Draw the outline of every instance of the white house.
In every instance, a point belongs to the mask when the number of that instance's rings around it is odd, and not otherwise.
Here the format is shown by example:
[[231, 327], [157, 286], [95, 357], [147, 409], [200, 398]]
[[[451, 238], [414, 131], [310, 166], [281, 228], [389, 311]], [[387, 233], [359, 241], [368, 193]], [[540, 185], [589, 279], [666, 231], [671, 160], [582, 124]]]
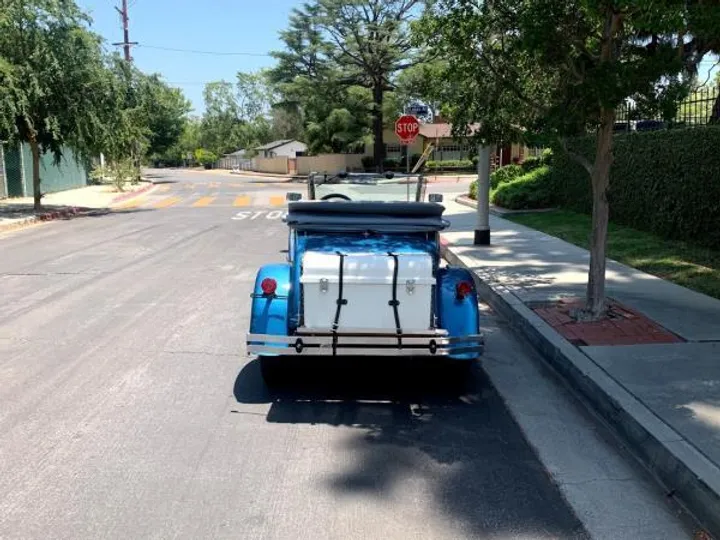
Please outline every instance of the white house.
[[259, 153], [258, 157], [266, 158], [279, 157], [285, 157], [294, 158], [306, 152], [307, 148], [306, 144], [296, 140], [277, 140], [254, 149]]

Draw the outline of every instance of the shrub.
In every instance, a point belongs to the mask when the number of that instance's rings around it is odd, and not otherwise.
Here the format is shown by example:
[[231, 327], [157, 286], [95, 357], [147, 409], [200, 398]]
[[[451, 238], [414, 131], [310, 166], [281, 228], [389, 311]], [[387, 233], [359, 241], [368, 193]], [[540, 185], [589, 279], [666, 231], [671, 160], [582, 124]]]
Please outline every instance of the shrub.
[[400, 164], [399, 160], [387, 158], [383, 160], [383, 166], [384, 170], [394, 170], [398, 168]]
[[515, 164], [511, 164], [499, 168], [490, 175], [490, 185], [492, 189], [496, 189], [500, 184], [514, 180], [524, 174], [523, 168]]
[[[720, 249], [720, 152], [720, 126], [707, 126], [688, 129], [620, 134], [615, 135], [614, 162], [612, 167], [608, 197], [613, 222], [653, 233], [668, 238], [675, 238]], [[592, 208], [591, 187], [588, 173], [561, 150], [555, 150], [553, 161], [560, 205], [581, 212], [590, 213]], [[594, 137], [584, 137], [567, 142], [572, 150], [594, 160]]]
[[93, 184], [102, 184], [109, 180], [118, 191], [123, 192], [127, 184], [135, 184], [139, 182], [141, 175], [139, 168], [134, 163], [132, 159], [128, 158], [109, 163], [105, 166], [96, 168], [89, 174]]
[[514, 210], [547, 208], [554, 204], [554, 187], [552, 179], [552, 170], [547, 166], [542, 166], [509, 182], [502, 183], [493, 194], [492, 202], [501, 207]]
[[550, 148], [544, 149], [541, 155], [541, 161], [543, 165], [551, 165], [553, 161], [553, 150]]
[[477, 179], [470, 184], [468, 196], [473, 200], [477, 200], [478, 183]]
[[195, 151], [195, 158], [198, 163], [206, 168], [211, 168], [216, 161], [218, 160], [218, 156], [212, 152], [208, 150], [200, 148]]
[[374, 169], [375, 165], [375, 163], [374, 156], [364, 156], [361, 158], [361, 162], [363, 167], [366, 171], [370, 171]]
[[540, 167], [543, 164], [540, 157], [528, 157], [521, 163], [521, 167], [524, 172], [529, 172]]
[[428, 171], [451, 170], [472, 170], [474, 167], [472, 160], [444, 160], [442, 161], [430, 160], [426, 162], [426, 168]]

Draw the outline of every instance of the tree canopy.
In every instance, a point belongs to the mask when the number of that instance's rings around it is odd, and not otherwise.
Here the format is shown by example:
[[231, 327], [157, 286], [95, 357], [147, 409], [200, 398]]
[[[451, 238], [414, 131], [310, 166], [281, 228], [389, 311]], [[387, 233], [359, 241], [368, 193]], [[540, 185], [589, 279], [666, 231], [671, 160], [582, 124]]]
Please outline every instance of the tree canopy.
[[140, 151], [160, 152], [172, 145], [181, 134], [183, 122], [189, 106], [179, 91], [169, 88], [156, 76], [148, 77], [117, 57], [105, 55], [102, 50], [102, 39], [89, 29], [90, 19], [72, 0], [5, 0], [0, 15], [0, 138], [28, 143], [33, 154], [33, 180], [35, 207], [41, 207], [41, 180], [39, 174], [39, 160], [42, 153], [51, 152], [59, 160], [65, 147], [71, 147], [78, 157], [89, 158], [104, 152], [114, 159], [140, 156]]
[[376, 165], [381, 167], [384, 154], [385, 102], [386, 94], [395, 90], [397, 75], [417, 63], [417, 49], [411, 41], [409, 24], [421, 5], [420, 0], [373, 0], [363, 1], [317, 0], [293, 11], [288, 29], [280, 34], [286, 50], [273, 53], [278, 60], [277, 66], [269, 72], [270, 79], [277, 87], [281, 102], [287, 107], [293, 107], [303, 119], [311, 151], [351, 151], [365, 145], [369, 130], [373, 135]]
[[589, 171], [593, 193], [593, 231], [586, 314], [594, 319], [604, 312], [605, 251], [608, 215], [607, 193], [612, 162], [613, 132], [617, 108], [630, 98], [648, 109], [674, 111], [689, 90], [693, 74], [704, 55], [715, 46], [720, 13], [717, 2], [658, 3], [652, 0], [499, 0], [481, 2], [467, 0], [439, 0], [418, 25], [421, 39], [427, 41], [436, 56], [448, 61], [439, 73], [438, 90], [457, 131], [472, 123], [481, 123], [475, 137], [487, 144], [539, 136], [564, 143], [571, 136], [593, 131], [598, 135], [595, 160], [572, 154]]

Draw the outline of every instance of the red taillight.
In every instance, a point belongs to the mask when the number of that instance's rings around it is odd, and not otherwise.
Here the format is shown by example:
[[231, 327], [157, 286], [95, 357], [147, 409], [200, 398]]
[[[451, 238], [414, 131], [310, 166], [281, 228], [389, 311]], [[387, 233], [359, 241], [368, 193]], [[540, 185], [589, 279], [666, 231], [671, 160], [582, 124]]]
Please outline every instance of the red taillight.
[[270, 295], [274, 295], [277, 289], [277, 280], [270, 278], [265, 278], [261, 283], [261, 287], [263, 294], [268, 296]]
[[456, 297], [461, 300], [469, 296], [472, 292], [472, 284], [467, 281], [462, 281], [456, 284]]

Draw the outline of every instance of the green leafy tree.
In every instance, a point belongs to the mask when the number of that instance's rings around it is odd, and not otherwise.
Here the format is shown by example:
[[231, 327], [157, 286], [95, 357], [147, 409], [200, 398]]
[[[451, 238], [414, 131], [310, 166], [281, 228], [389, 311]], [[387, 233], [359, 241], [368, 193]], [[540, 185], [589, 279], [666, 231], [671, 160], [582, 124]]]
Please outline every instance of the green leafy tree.
[[422, 3], [418, 0], [317, 0], [314, 15], [330, 46], [326, 50], [341, 75], [339, 81], [369, 89], [372, 99], [372, 128], [375, 163], [377, 169], [381, 171], [385, 153], [383, 131], [385, 127], [384, 108], [385, 93], [395, 89], [395, 78], [397, 74], [418, 63], [416, 49], [411, 41], [409, 23]]
[[257, 73], [238, 72], [236, 86], [236, 99], [238, 104], [239, 116], [240, 120], [246, 122], [251, 123], [260, 118], [266, 118], [269, 112], [271, 104], [273, 98], [271, 89], [268, 83], [266, 72], [261, 71]]
[[234, 151], [241, 147], [240, 129], [242, 122], [240, 118], [240, 109], [236, 99], [233, 84], [226, 81], [209, 82], [204, 89], [205, 113], [202, 120], [201, 137], [200, 143], [202, 147], [209, 149], [218, 154], [222, 154]]
[[416, 52], [409, 39], [409, 21], [420, 5], [419, 0], [365, 1], [317, 0], [293, 11], [288, 29], [280, 34], [286, 49], [272, 54], [278, 59], [278, 65], [268, 73], [280, 96], [280, 102], [299, 111], [303, 119], [307, 141], [312, 151], [353, 151], [367, 143], [369, 133], [373, 134], [376, 165], [381, 169], [385, 149], [383, 135], [387, 111], [394, 111], [400, 107], [392, 98], [389, 105], [385, 103], [386, 95], [394, 90], [397, 75], [416, 64]]
[[4, 0], [0, 15], [0, 139], [11, 139], [29, 143], [32, 154], [34, 208], [38, 211], [41, 207], [40, 156], [46, 152], [52, 152], [57, 160], [61, 158], [63, 145], [69, 144], [81, 155], [88, 155], [98, 148], [96, 134], [106, 129], [105, 113], [109, 110], [112, 86], [107, 77], [99, 37], [87, 30], [88, 18], [72, 0]]
[[241, 149], [251, 149], [270, 141], [272, 134], [272, 125], [270, 117], [273, 95], [265, 73], [248, 73], [238, 72], [236, 85], [224, 80], [207, 84], [204, 93], [206, 111], [202, 121], [201, 134], [201, 145], [215, 153], [220, 155]]
[[[568, 151], [589, 173], [593, 196], [593, 223], [586, 309], [581, 315], [596, 319], [605, 312], [605, 280], [609, 177], [613, 158], [613, 129], [618, 108], [628, 97], [654, 104], [660, 108], [675, 107], [687, 92], [688, 76], [707, 52], [712, 49], [720, 15], [715, 2], [660, 3], [650, 0], [499, 0], [481, 2], [466, 0], [439, 0], [419, 25], [420, 39], [428, 41], [437, 56], [448, 60], [441, 79], [452, 83], [438, 86], [444, 91], [443, 100], [457, 130], [475, 122], [482, 122], [478, 140], [490, 144], [536, 135], [563, 143]], [[597, 133], [594, 159], [573, 153], [567, 138], [589, 131]]]
[[146, 81], [148, 94], [146, 102], [148, 106], [146, 110], [146, 116], [150, 134], [147, 154], [152, 155], [161, 155], [179, 142], [184, 132], [187, 121], [187, 116], [191, 109], [191, 105], [180, 89], [169, 87], [157, 74], [147, 77]]
[[103, 131], [102, 149], [111, 164], [120, 164], [128, 158], [134, 164], [137, 178], [141, 161], [147, 157], [155, 158], [166, 153], [178, 143], [184, 132], [190, 105], [180, 90], [170, 87], [160, 79], [159, 75], [146, 75], [117, 55], [113, 55], [108, 61], [107, 77], [110, 90], [107, 94], [111, 99], [108, 103], [108, 109], [105, 114], [107, 118], [107, 129]]
[[274, 140], [288, 139], [302, 140], [304, 134], [303, 119], [301, 109], [294, 105], [274, 105], [271, 111], [272, 137]]

